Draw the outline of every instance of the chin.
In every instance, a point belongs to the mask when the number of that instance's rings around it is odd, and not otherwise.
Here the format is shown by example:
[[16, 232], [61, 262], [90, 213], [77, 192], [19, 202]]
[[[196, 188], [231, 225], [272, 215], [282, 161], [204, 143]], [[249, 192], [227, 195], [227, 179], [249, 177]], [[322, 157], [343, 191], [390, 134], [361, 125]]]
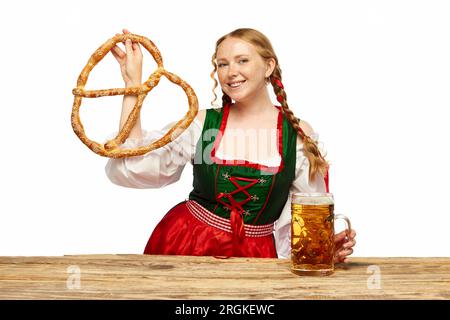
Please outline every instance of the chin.
[[236, 102], [243, 101], [246, 97], [245, 95], [239, 94], [228, 94], [227, 92], [227, 94], [230, 98]]

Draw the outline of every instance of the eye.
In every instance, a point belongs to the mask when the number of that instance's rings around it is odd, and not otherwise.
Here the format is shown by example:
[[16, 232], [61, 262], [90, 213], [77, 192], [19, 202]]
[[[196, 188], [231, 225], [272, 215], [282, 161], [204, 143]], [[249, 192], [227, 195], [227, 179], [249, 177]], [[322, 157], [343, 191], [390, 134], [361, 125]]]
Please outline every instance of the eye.
[[248, 60], [246, 59], [241, 59], [240, 62], [248, 62]]
[[227, 64], [220, 63], [222, 64], [218, 64], [218, 66], [219, 68]]

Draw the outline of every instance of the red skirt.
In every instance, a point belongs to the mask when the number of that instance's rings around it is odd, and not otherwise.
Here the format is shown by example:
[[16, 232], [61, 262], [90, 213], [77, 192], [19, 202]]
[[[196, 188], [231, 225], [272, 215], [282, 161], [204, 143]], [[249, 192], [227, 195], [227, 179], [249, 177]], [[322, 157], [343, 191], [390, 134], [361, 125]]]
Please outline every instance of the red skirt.
[[247, 257], [270, 258], [277, 258], [276, 248], [273, 235], [262, 236], [258, 237], [244, 237], [241, 243], [237, 247], [232, 233], [207, 224], [200, 220], [189, 211], [185, 200], [171, 209], [158, 224], [151, 235], [145, 248], [144, 254], [173, 255], [207, 256], [226, 257]]

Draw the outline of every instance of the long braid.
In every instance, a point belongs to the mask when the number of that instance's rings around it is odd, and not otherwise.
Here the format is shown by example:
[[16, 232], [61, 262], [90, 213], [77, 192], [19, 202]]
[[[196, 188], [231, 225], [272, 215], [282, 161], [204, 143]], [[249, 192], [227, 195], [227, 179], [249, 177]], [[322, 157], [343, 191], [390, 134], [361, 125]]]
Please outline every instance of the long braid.
[[275, 69], [270, 77], [270, 81], [274, 89], [274, 92], [277, 97], [278, 102], [281, 104], [283, 113], [302, 139], [304, 147], [304, 152], [310, 163], [309, 179], [313, 181], [317, 172], [321, 172], [325, 176], [329, 167], [329, 164], [322, 155], [316, 142], [307, 135], [305, 133], [300, 126], [300, 120], [294, 114], [287, 104], [287, 95], [281, 83], [281, 70], [277, 62]]

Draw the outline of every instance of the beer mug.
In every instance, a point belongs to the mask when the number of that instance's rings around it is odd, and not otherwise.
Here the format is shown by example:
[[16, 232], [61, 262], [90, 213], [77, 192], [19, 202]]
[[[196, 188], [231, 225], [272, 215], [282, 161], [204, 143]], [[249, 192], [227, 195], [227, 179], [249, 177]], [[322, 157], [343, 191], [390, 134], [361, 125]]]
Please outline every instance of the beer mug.
[[347, 224], [347, 236], [349, 236], [351, 229], [350, 220], [345, 216], [340, 214], [334, 215], [334, 201], [332, 193], [292, 193], [291, 208], [292, 219], [291, 228], [291, 270], [294, 274], [303, 275], [323, 276], [332, 274], [334, 271], [334, 254], [335, 249], [334, 238], [335, 234], [334, 229], [334, 220], [340, 218], [345, 220]]

